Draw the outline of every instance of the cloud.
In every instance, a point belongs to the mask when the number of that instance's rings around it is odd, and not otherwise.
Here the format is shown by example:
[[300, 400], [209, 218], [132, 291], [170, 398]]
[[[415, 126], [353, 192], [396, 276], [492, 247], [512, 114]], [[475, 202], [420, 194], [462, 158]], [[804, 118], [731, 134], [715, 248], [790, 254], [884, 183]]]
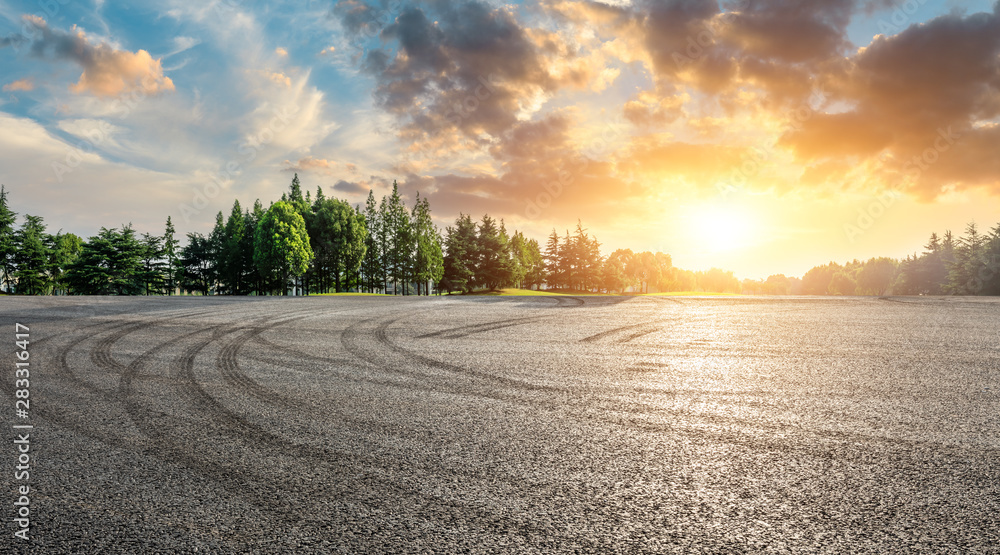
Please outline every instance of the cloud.
[[[399, 137], [409, 144], [442, 155], [474, 147], [486, 137], [497, 137], [536, 111], [543, 100], [553, 93], [565, 82], [579, 82], [580, 74], [575, 67], [562, 65], [554, 74], [554, 60], [572, 57], [572, 52], [557, 35], [526, 27], [518, 20], [513, 8], [491, 6], [482, 2], [466, 0], [457, 2], [434, 1], [405, 7], [395, 19], [381, 30], [380, 38], [395, 50], [370, 49], [362, 62], [362, 69], [376, 78], [373, 95], [377, 106], [394, 116], [399, 123]], [[369, 28], [382, 12], [375, 6], [352, 0], [339, 2], [334, 11], [347, 31], [360, 33]], [[602, 79], [611, 81], [615, 75], [605, 73]]]
[[[45, 20], [37, 16], [27, 15], [23, 17], [26, 26], [30, 26], [34, 31], [30, 41], [30, 51], [33, 56], [41, 58], [51, 57], [60, 60], [70, 60], [82, 66], [84, 70], [76, 84], [70, 86], [70, 90], [75, 93], [89, 93], [99, 97], [113, 97], [126, 92], [140, 92], [149, 96], [176, 89], [169, 77], [164, 76], [160, 60], [154, 60], [146, 50], [132, 52], [118, 49], [104, 42], [93, 44], [83, 31], [74, 26], [69, 32], [50, 28]], [[8, 36], [3, 44], [10, 44], [16, 39]]]
[[996, 120], [1000, 115], [1000, 3], [992, 12], [966, 16], [945, 15], [890, 36], [879, 36], [847, 60], [843, 67], [826, 75], [832, 99], [849, 108], [841, 113], [816, 115], [783, 135], [780, 142], [793, 150], [799, 160], [808, 163], [840, 157], [877, 160], [881, 177], [904, 189], [911, 188], [918, 196], [933, 197], [950, 188], [981, 185], [996, 188], [1000, 183], [997, 171], [1000, 148]]
[[316, 171], [327, 173], [336, 165], [336, 162], [324, 159], [318, 159], [310, 156], [299, 159], [295, 164], [287, 160], [284, 161], [285, 167], [282, 171], [288, 172], [293, 171], [297, 172]]
[[344, 180], [340, 180], [332, 187], [336, 190], [347, 194], [360, 195], [369, 191], [369, 187], [360, 183], [350, 182]]
[[4, 85], [2, 89], [4, 92], [23, 91], [27, 92], [31, 91], [35, 88], [33, 78], [25, 78]]
[[288, 56], [288, 52], [285, 48], [281, 47], [277, 47], [275, 50], [275, 54], [283, 58]]
[[318, 55], [326, 55], [334, 53], [337, 49], [333, 46], [328, 46], [320, 51]]
[[292, 83], [291, 78], [280, 71], [258, 70], [258, 73], [272, 83], [286, 87], [291, 87]]

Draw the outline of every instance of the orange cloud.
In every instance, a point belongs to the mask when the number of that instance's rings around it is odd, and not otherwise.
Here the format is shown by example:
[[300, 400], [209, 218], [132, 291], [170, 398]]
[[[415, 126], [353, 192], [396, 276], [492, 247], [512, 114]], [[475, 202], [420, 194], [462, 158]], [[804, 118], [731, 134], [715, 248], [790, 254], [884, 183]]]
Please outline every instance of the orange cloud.
[[266, 78], [273, 83], [287, 87], [291, 87], [291, 79], [286, 75], [280, 72], [274, 72], [266, 70], [260, 70], [260, 74]]
[[300, 159], [295, 163], [285, 160], [285, 167], [282, 171], [294, 171], [298, 172], [313, 171], [319, 171], [327, 174], [336, 164], [336, 162], [324, 159], [320, 159], [309, 156]]
[[4, 92], [23, 91], [27, 92], [34, 89], [34, 81], [30, 78], [27, 78], [19, 80], [4, 85], [2, 89]]
[[31, 52], [39, 57], [49, 54], [58, 59], [69, 59], [81, 65], [84, 70], [78, 82], [69, 88], [76, 94], [89, 93], [99, 97], [112, 97], [128, 92], [139, 92], [149, 95], [175, 90], [172, 80], [164, 75], [160, 59], [153, 59], [146, 50], [134, 52], [119, 50], [106, 43], [93, 44], [82, 30], [74, 26], [69, 32], [50, 28], [42, 17], [24, 15], [24, 21], [38, 31], [31, 45]]

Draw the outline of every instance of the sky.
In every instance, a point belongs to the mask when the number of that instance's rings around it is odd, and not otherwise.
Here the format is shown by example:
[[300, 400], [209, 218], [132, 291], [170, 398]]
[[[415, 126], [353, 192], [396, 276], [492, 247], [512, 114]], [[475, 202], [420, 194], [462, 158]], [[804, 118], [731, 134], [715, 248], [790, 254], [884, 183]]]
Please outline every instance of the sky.
[[304, 188], [357, 203], [389, 193], [394, 179], [410, 204], [418, 193], [429, 198], [436, 223], [443, 228], [464, 212], [479, 220], [485, 212], [538, 241], [574, 229], [578, 221], [601, 242], [604, 255], [618, 248], [667, 252], [676, 266], [694, 270], [722, 267], [751, 280], [779, 273], [799, 277], [814, 265], [880, 256], [902, 257], [920, 251], [931, 232], [962, 231], [970, 220], [987, 229], [1000, 222], [1000, 3], [971, 0], [767, 0], [450, 1], [361, 0], [282, 2], [164, 0], [156, 3], [60, 0], [4, 1], [0, 4], [0, 176], [14, 211], [42, 216], [50, 228], [89, 237], [101, 228], [131, 223], [140, 232], [161, 233], [169, 215], [180, 233], [210, 231], [216, 212], [278, 199], [297, 172]]

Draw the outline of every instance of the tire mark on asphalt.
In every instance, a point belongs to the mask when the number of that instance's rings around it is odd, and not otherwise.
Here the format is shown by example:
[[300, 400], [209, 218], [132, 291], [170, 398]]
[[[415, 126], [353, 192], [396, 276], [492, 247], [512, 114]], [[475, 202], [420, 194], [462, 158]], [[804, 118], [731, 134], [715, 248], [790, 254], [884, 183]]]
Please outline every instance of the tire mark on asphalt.
[[[128, 326], [139, 329], [133, 321], [118, 322], [111, 321], [96, 323], [82, 328], [80, 336], [62, 347], [55, 353], [58, 364], [54, 365], [57, 373], [52, 376], [65, 380], [73, 386], [71, 394], [77, 397], [77, 404], [89, 408], [98, 406], [102, 401], [118, 407], [120, 399], [112, 391], [103, 389], [77, 376], [68, 360], [69, 353], [84, 342], [95, 337], [94, 328], [99, 328], [95, 336]], [[123, 437], [110, 434], [106, 431], [115, 427], [103, 425], [96, 428], [86, 428], [83, 423], [92, 422], [105, 422], [109, 413], [106, 409], [102, 410], [100, 417], [82, 417], [68, 413], [66, 408], [72, 405], [64, 399], [57, 402], [45, 402], [46, 397], [54, 393], [42, 390], [38, 394], [42, 400], [33, 409], [33, 413], [43, 419], [80, 435], [110, 446], [126, 448], [136, 448], [135, 442]], [[212, 312], [211, 310], [192, 313], [187, 311], [166, 320], [172, 320]], [[95, 357], [92, 350], [91, 359], [101, 360], [105, 357]], [[114, 336], [124, 337], [119, 331]], [[50, 339], [58, 336], [50, 336], [43, 339]]]
[[[377, 489], [366, 483], [351, 478], [358, 473], [356, 467], [359, 463], [391, 473], [399, 471], [357, 453], [346, 453], [319, 446], [300, 444], [274, 434], [230, 411], [202, 387], [194, 373], [195, 360], [198, 354], [211, 343], [232, 332], [234, 328], [226, 329], [223, 325], [214, 329], [209, 339], [191, 345], [179, 358], [183, 388], [186, 397], [198, 404], [213, 424], [221, 424], [232, 432], [246, 436], [245, 442], [247, 446], [265, 445], [291, 456], [312, 461], [314, 466], [336, 471], [342, 475], [343, 480], [335, 480], [338, 496], [347, 497], [376, 511], [384, 501], [385, 493], [391, 493], [396, 501], [406, 498], [452, 510], [447, 516], [451, 520], [466, 521], [469, 525], [500, 524], [526, 538], [536, 534], [543, 537], [552, 534], [550, 530], [490, 512], [487, 508], [453, 501], [390, 481], [380, 481]], [[192, 461], [191, 455], [183, 454], [184, 462], [194, 462], [192, 470], [197, 470], [201, 464], [208, 464], [215, 480], [223, 469], [226, 476], [238, 469], [202, 459]], [[286, 520], [301, 523], [302, 508], [297, 505], [289, 506], [271, 503], [271, 507], [286, 513]], [[131, 379], [125, 381], [126, 375], [122, 375], [126, 398], [130, 398]], [[140, 364], [129, 366], [131, 378], [137, 377]], [[294, 491], [299, 484], [286, 484], [279, 492]], [[366, 489], [372, 499], [357, 494]], [[184, 453], [175, 443], [173, 454]], [[129, 412], [142, 421], [143, 415]], [[143, 426], [152, 431], [157, 426]], [[408, 467], [413, 465], [408, 461], [403, 465]], [[487, 479], [482, 475], [476, 475], [481, 479]], [[456, 473], [454, 468], [448, 473]], [[578, 541], [585, 538], [572, 538]]]
[[376, 327], [374, 337], [379, 344], [404, 357], [429, 367], [435, 368], [458, 374], [472, 376], [486, 381], [490, 381], [512, 388], [529, 391], [539, 391], [565, 393], [568, 389], [560, 387], [536, 384], [522, 380], [500, 376], [487, 372], [483, 372], [441, 361], [422, 355], [402, 347], [397, 344], [388, 337], [387, 328], [404, 317], [397, 317], [384, 320]]
[[436, 337], [451, 339], [465, 337], [473, 334], [526, 324], [553, 317], [554, 316], [539, 316], [516, 318], [500, 320], [486, 323], [466, 326], [462, 326], [424, 334], [416, 337], [416, 339], [424, 339]]
[[[625, 332], [642, 328], [647, 328], [665, 321], [663, 320], [659, 320], [652, 322], [643, 322], [631, 325], [623, 326], [595, 334], [581, 339], [580, 342], [589, 343], [595, 342], [608, 337], [620, 334]], [[626, 342], [637, 337], [659, 330], [662, 327], [656, 327], [655, 329], [651, 329], [630, 337], [622, 342]]]

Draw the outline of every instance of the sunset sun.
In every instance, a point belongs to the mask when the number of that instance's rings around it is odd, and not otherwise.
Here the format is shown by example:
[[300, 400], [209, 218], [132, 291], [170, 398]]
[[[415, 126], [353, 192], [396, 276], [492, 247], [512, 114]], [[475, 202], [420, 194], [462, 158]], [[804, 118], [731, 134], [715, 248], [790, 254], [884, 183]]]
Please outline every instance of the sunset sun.
[[757, 238], [759, 231], [757, 222], [749, 211], [739, 206], [729, 205], [702, 205], [694, 208], [690, 213], [688, 226], [692, 233], [689, 237], [691, 244], [701, 250], [712, 252], [722, 252], [734, 250], [751, 245]]

